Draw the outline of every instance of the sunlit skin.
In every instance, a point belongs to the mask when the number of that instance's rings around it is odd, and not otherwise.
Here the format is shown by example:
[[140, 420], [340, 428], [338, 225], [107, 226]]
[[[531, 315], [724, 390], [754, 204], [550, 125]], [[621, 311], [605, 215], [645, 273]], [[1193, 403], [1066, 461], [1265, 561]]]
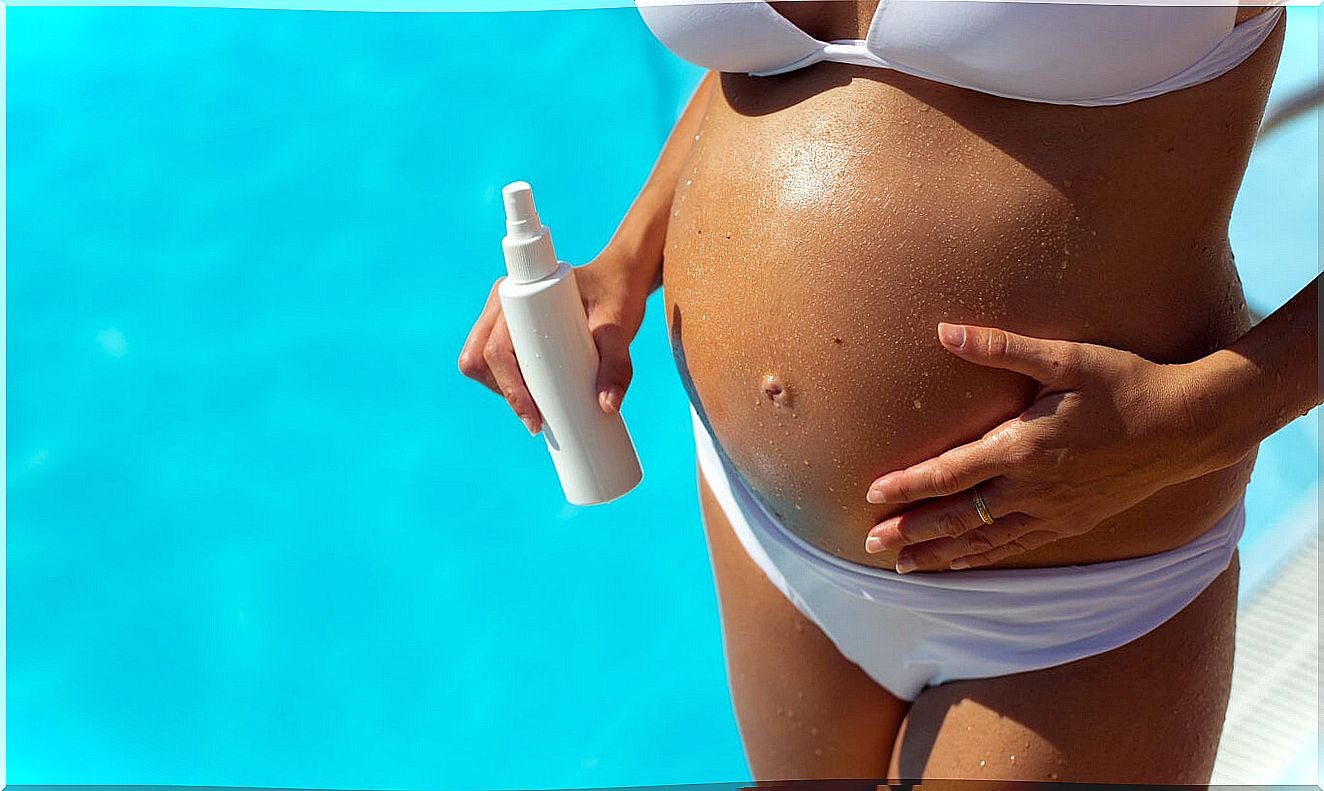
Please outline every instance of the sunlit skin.
[[[717, 441], [756, 494], [799, 536], [847, 560], [887, 569], [960, 575], [955, 566], [1059, 566], [1142, 556], [1185, 544], [1206, 530], [1242, 496], [1260, 440], [1319, 402], [1315, 284], [1252, 330], [1227, 235], [1227, 223], [1281, 50], [1283, 26], [1235, 70], [1202, 85], [1115, 108], [1074, 108], [1004, 100], [879, 69], [826, 63], [774, 78], [708, 73], [678, 121], [651, 175], [605, 250], [576, 273], [602, 361], [597, 383], [601, 408], [616, 412], [630, 383], [629, 345], [641, 325], [646, 297], [659, 287], [682, 382]], [[1053, 668], [929, 687], [913, 702], [898, 699], [866, 676], [753, 565], [702, 478], [699, 495], [718, 589], [729, 678], [745, 751], [756, 780], [865, 777], [1199, 783], [1208, 781], [1230, 686], [1238, 571], [1236, 560], [1177, 616], [1126, 646]], [[521, 379], [498, 303], [491, 294], [460, 353], [459, 370], [502, 395], [534, 432], [540, 416]], [[862, 38], [876, 2], [775, 2], [778, 11], [821, 40]], [[976, 485], [994, 523], [984, 525], [972, 499]], [[1242, 7], [1239, 22], [1262, 10]]]

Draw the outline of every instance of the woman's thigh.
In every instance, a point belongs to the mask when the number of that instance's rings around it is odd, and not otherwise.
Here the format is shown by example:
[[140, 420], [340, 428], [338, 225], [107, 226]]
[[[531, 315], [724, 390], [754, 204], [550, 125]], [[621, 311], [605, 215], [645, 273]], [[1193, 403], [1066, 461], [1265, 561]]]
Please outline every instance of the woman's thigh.
[[851, 778], [883, 778], [895, 739], [909, 704], [892, 695], [870, 679], [858, 666], [843, 657], [823, 632], [796, 609], [750, 559], [700, 473], [700, 499], [718, 591], [728, 671], [739, 728], [750, 767], [756, 780]]
[[1239, 563], [1235, 553], [1230, 564], [1190, 605], [1149, 634], [1109, 652], [1048, 669], [986, 679], [957, 681], [924, 690], [911, 708], [894, 752], [890, 775], [902, 777], [1192, 784], [1209, 781], [1226, 710], [1232, 669]]

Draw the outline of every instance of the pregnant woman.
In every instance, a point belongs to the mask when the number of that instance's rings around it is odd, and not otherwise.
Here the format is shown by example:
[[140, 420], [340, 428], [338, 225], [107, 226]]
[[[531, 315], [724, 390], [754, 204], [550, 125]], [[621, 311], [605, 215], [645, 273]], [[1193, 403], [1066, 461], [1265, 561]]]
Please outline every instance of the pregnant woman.
[[[1227, 235], [1229, 218], [1278, 61], [1285, 22], [1281, 7], [1165, 6], [911, 0], [715, 4], [638, 0], [645, 23], [675, 53], [709, 69], [609, 246], [577, 274], [601, 357], [598, 384], [602, 409], [618, 410], [631, 374], [628, 350], [651, 292], [662, 285], [672, 347], [693, 408], [702, 507], [721, 604], [730, 683], [748, 760], [756, 778], [981, 778], [1198, 784], [1208, 781], [1230, 689], [1243, 494], [1260, 440], [1319, 402], [1314, 284], [1252, 330]], [[493, 294], [460, 353], [460, 369], [504, 396], [533, 433], [540, 427]]]

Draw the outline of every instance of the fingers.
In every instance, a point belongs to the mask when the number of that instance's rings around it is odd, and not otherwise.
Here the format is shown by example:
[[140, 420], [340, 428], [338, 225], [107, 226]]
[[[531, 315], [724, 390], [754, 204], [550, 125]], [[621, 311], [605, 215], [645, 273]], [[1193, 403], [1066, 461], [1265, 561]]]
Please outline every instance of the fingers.
[[458, 361], [459, 370], [465, 376], [475, 380], [497, 393], [501, 394], [499, 386], [491, 372], [484, 357], [484, 350], [494, 326], [501, 317], [501, 305], [497, 295], [498, 279], [491, 289], [487, 302], [471, 330], [462, 348]]
[[535, 434], [540, 430], [541, 416], [522, 376], [505, 321], [498, 321], [483, 348], [483, 357], [498, 387], [498, 392], [503, 395], [511, 407], [524, 423], [531, 434]]
[[[948, 567], [954, 570], [973, 568], [990, 565], [1012, 556], [1023, 553], [1047, 544], [1059, 538], [1055, 533], [1032, 530], [986, 552], [960, 557], [951, 561]], [[1033, 526], [1033, 520], [1027, 522], [1025, 526]]]
[[[1058, 536], [1045, 530], [1035, 529], [1043, 523], [1031, 516], [1017, 512], [1000, 518], [993, 525], [981, 526], [960, 536], [943, 538], [908, 547], [898, 554], [896, 569], [900, 574], [915, 570], [938, 571], [950, 569], [956, 560], [961, 559], [969, 563], [971, 558], [979, 558], [981, 565], [987, 565], [1002, 559], [1026, 552], [1055, 540]], [[971, 567], [963, 564], [960, 568]]]
[[470, 332], [460, 354], [458, 364], [462, 374], [481, 383], [506, 399], [531, 434], [537, 434], [541, 427], [541, 416], [520, 372], [497, 292], [501, 279], [497, 279], [491, 290], [487, 302]]
[[608, 414], [619, 412], [622, 400], [632, 378], [632, 364], [629, 351], [630, 337], [622, 325], [617, 322], [609, 322], [594, 328], [592, 334], [599, 353], [599, 365], [596, 383], [599, 405]]
[[872, 503], [901, 503], [954, 494], [966, 490], [979, 483], [1007, 472], [1015, 462], [1013, 439], [1023, 427], [1018, 417], [1006, 421], [988, 432], [978, 440], [947, 451], [940, 455], [902, 470], [889, 473], [874, 481], [865, 498]]
[[[614, 297], [620, 289], [615, 280], [605, 281], [596, 278], [593, 267], [583, 267], [576, 272], [599, 359], [596, 386], [599, 407], [608, 414], [618, 412], [633, 375], [629, 346], [640, 321], [618, 299], [601, 297]], [[492, 288], [487, 302], [466, 339], [458, 361], [460, 372], [504, 397], [532, 434], [541, 430], [542, 417], [523, 379], [498, 296], [499, 278]]]
[[1082, 363], [1087, 356], [1090, 345], [1070, 341], [1043, 339], [1020, 335], [995, 328], [940, 322], [938, 326], [939, 339], [947, 349], [963, 359], [981, 365], [1009, 370], [1029, 376], [1046, 385], [1066, 387], [1078, 383]]
[[[944, 538], [955, 538], [984, 526], [975, 503], [972, 490], [966, 490], [920, 505], [888, 518], [870, 530], [865, 541], [865, 551], [873, 554], [887, 549], [894, 550]], [[991, 481], [979, 483], [979, 492], [991, 517], [995, 519], [1017, 511], [1007, 496], [1010, 483], [1006, 478], [997, 478]]]

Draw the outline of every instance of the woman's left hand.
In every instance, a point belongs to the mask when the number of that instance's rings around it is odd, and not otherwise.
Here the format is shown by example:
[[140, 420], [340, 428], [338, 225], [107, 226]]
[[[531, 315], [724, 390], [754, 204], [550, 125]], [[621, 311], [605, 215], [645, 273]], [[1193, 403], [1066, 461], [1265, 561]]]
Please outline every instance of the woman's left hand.
[[[1032, 338], [991, 328], [941, 323], [937, 329], [946, 349], [971, 363], [1014, 371], [1034, 378], [1041, 384], [1035, 400], [1023, 413], [991, 429], [982, 438], [873, 481], [867, 497], [870, 502], [895, 504], [929, 500], [892, 516], [873, 528], [866, 539], [866, 551], [899, 550], [897, 571], [961, 569], [988, 565], [1062, 538], [1082, 534], [1162, 488], [1228, 466], [1249, 452], [1219, 437], [1205, 394], [1204, 372], [1198, 363], [1169, 365], [1150, 362], [1130, 352], [1094, 344]], [[972, 490], [976, 485], [993, 523], [986, 524], [979, 513]]]

